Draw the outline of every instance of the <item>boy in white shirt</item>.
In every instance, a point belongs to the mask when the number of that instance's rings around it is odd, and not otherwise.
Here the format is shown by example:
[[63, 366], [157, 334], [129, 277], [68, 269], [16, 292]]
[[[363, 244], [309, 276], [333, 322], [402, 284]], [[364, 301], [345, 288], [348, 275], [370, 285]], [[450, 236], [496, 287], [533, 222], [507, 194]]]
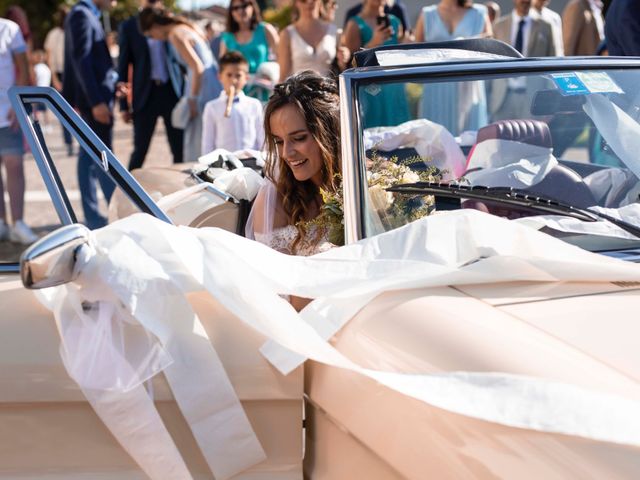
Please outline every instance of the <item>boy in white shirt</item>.
[[[245, 149], [262, 150], [264, 142], [263, 109], [260, 101], [245, 95], [242, 90], [248, 81], [249, 73], [248, 61], [238, 51], [229, 51], [222, 56], [219, 61], [219, 78], [224, 89], [218, 98], [210, 101], [204, 106], [203, 117], [202, 156], [216, 149], [222, 148], [232, 152]], [[229, 96], [233, 86], [236, 93], [228, 110]]]

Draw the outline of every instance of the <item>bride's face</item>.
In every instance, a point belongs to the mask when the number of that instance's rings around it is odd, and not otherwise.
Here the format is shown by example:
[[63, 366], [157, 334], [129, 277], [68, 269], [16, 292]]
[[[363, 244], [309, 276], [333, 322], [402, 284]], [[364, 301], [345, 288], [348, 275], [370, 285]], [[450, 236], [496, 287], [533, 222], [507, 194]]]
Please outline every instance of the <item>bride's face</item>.
[[308, 128], [304, 116], [292, 105], [286, 105], [273, 112], [269, 120], [270, 128], [279, 157], [291, 170], [296, 180], [301, 181], [311, 180], [317, 185], [321, 185], [323, 161], [320, 148]]

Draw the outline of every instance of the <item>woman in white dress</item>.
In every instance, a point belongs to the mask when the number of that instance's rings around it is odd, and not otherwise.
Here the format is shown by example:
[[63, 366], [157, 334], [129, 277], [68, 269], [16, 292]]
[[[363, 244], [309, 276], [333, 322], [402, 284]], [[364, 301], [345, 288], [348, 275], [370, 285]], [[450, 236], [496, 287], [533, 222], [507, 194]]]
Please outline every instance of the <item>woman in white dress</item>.
[[346, 67], [351, 53], [344, 47], [338, 48], [338, 31], [335, 25], [322, 19], [322, 0], [294, 0], [295, 13], [297, 17], [294, 23], [285, 28], [281, 33], [278, 51], [278, 62], [280, 66], [280, 81], [282, 82], [292, 74], [306, 70], [312, 70], [322, 75], [327, 75], [335, 69], [342, 70]]

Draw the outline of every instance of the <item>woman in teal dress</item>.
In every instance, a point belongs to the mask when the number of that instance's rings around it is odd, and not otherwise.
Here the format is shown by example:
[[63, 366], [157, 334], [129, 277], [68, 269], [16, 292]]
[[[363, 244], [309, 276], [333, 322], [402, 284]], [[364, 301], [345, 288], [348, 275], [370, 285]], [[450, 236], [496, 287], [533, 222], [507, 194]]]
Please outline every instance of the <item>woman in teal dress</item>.
[[[393, 15], [387, 15], [389, 25], [377, 24], [377, 18], [385, 15], [384, 10], [385, 0], [365, 0], [361, 13], [351, 18], [346, 26], [344, 34], [344, 44], [351, 52], [355, 52], [362, 48], [373, 48], [378, 46], [395, 44], [405, 37], [400, 20]], [[390, 85], [370, 84], [359, 91], [359, 98], [364, 128], [384, 126], [396, 126], [410, 119], [405, 89], [403, 85], [396, 84]]]
[[[272, 25], [261, 21], [260, 9], [255, 0], [231, 0], [227, 14], [227, 30], [221, 34], [220, 57], [226, 52], [232, 50], [240, 52], [246, 59], [249, 65], [249, 73], [253, 77], [262, 63], [275, 59], [279, 38], [277, 31]], [[252, 94], [249, 84], [245, 89], [245, 94]], [[267, 99], [258, 98], [263, 101]]]
[[[476, 130], [488, 123], [485, 88], [481, 81], [471, 82], [467, 81], [456, 84], [425, 84], [421, 104], [419, 108], [419, 116], [445, 126], [454, 136], [466, 130]], [[492, 31], [487, 9], [484, 5], [474, 4], [467, 0], [441, 0], [439, 4], [424, 7], [416, 25], [416, 41], [437, 42], [492, 35]]]

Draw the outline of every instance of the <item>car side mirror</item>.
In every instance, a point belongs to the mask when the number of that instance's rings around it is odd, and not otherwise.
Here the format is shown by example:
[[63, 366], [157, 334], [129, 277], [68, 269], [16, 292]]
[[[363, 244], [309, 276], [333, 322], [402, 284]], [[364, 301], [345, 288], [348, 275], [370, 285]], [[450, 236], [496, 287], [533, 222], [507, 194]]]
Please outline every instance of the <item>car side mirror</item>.
[[82, 224], [74, 224], [61, 227], [42, 238], [25, 250], [21, 256], [20, 261], [21, 278], [24, 286], [29, 289], [40, 289], [68, 283], [76, 278], [78, 273], [74, 271], [77, 252], [84, 245], [89, 242], [90, 230]]

